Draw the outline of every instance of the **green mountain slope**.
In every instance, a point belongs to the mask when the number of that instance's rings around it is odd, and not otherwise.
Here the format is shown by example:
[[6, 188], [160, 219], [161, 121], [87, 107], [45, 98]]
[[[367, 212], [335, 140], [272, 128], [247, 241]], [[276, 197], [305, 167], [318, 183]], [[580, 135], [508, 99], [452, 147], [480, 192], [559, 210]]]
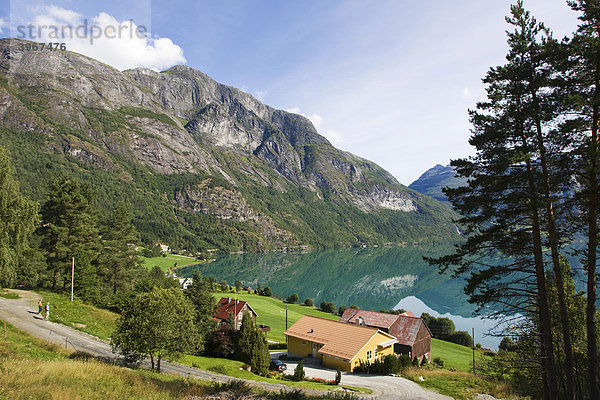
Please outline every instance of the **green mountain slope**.
[[442, 191], [443, 187], [455, 188], [461, 186], [466, 185], [466, 180], [463, 178], [457, 177], [451, 166], [443, 166], [438, 164], [424, 173], [419, 178], [408, 186], [409, 188], [432, 197], [440, 201], [448, 202], [448, 200]]
[[138, 69], [121, 72], [92, 59], [72, 52], [51, 51], [21, 51], [18, 40], [0, 39], [0, 144], [10, 150], [23, 191], [32, 198], [43, 201], [47, 178], [58, 173], [67, 173], [90, 183], [96, 191], [98, 208], [105, 211], [121, 199], [134, 205], [134, 222], [146, 244], [161, 242], [174, 248], [192, 251], [216, 248], [227, 251], [259, 251], [279, 248], [320, 247], [428, 241], [454, 238], [453, 212], [446, 206], [401, 185], [388, 173], [373, 163], [333, 147], [304, 117], [271, 108], [243, 92], [216, 82], [204, 74], [186, 66], [177, 66], [161, 73], [145, 69]]

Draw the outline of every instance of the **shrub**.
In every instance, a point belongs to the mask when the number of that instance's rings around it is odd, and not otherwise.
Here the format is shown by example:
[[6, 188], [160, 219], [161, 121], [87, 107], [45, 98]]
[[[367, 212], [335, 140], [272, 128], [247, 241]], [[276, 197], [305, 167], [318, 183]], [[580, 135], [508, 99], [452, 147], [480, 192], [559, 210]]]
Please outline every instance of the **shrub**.
[[423, 356], [423, 358], [421, 362], [421, 367], [423, 367], [427, 365], [429, 361], [428, 360], [426, 356]]
[[224, 365], [215, 365], [208, 368], [209, 371], [224, 375], [227, 375], [226, 370]]
[[224, 280], [220, 282], [219, 281], [220, 290], [224, 292], [228, 291], [229, 290], [229, 286], [227, 282]]
[[295, 371], [293, 376], [295, 381], [300, 381], [304, 380], [305, 376], [305, 373], [303, 367], [303, 363], [301, 360], [296, 367]]
[[292, 304], [294, 304], [298, 302], [299, 298], [298, 294], [296, 293], [294, 293], [287, 297], [286, 302]]
[[341, 316], [342, 316], [345, 311], [348, 308], [345, 306], [340, 306], [338, 310], [338, 315]]
[[340, 384], [342, 375], [340, 370], [339, 367], [336, 371], [335, 384], [338, 385]]
[[418, 366], [420, 365], [418, 357], [414, 357], [414, 359], [412, 361], [412, 365], [416, 367], [420, 367]]
[[433, 363], [434, 365], [439, 367], [442, 368], [444, 367], [444, 360], [439, 357], [435, 357], [433, 360]]
[[323, 301], [320, 305], [320, 309], [325, 312], [336, 314], [337, 310], [333, 302], [327, 302]]
[[313, 306], [314, 304], [313, 300], [310, 298], [306, 298], [304, 302], [304, 305], [309, 306]]
[[287, 344], [285, 343], [269, 343], [268, 346], [269, 350], [280, 350], [287, 349]]
[[271, 297], [273, 295], [272, 290], [269, 286], [266, 286], [262, 291], [262, 295], [267, 297]]
[[473, 339], [469, 333], [465, 331], [455, 331], [450, 334], [447, 338], [448, 341], [469, 347], [473, 345]]

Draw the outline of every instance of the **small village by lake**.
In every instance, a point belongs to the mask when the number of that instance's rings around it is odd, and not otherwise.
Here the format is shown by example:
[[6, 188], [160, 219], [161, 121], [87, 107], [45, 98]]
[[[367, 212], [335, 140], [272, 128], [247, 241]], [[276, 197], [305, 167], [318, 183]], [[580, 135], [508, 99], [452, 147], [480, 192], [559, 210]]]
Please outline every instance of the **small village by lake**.
[[348, 306], [355, 305], [361, 308], [378, 311], [382, 309], [406, 309], [418, 316], [425, 312], [435, 317], [448, 317], [453, 321], [457, 329], [470, 332], [475, 328], [475, 342], [496, 350], [501, 338], [487, 334], [497, 323], [474, 314], [476, 307], [468, 302], [463, 292], [464, 281], [443, 274], [423, 260], [423, 256], [437, 256], [449, 251], [450, 245], [427, 246], [330, 249], [301, 252], [279, 253], [281, 252], [234, 254], [221, 256], [211, 263], [183, 267], [176, 273], [182, 277], [191, 277], [196, 269], [204, 276], [211, 276], [219, 280], [225, 280], [231, 284], [236, 280], [242, 281], [244, 285], [255, 288], [259, 285], [271, 287], [274, 294], [284, 298], [296, 292], [301, 300], [311, 297], [317, 305], [322, 301], [332, 302], [337, 306]]

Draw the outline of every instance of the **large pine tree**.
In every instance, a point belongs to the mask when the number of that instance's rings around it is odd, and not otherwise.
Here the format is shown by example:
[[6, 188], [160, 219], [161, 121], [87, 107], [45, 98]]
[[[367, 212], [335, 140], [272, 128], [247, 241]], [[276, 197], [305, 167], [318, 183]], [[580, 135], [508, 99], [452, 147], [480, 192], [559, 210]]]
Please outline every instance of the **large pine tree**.
[[61, 276], [63, 281], [63, 288], [70, 287], [71, 258], [75, 257], [75, 293], [84, 298], [91, 299], [98, 295], [100, 281], [96, 262], [100, 249], [97, 219], [92, 205], [93, 199], [93, 194], [89, 186], [71, 178], [63, 176], [53, 180], [49, 185], [48, 192], [49, 200], [42, 206], [42, 247], [45, 252], [48, 266], [52, 276], [52, 289], [57, 289]]
[[29, 239], [35, 228], [38, 218], [38, 209], [37, 204], [25, 198], [20, 194], [18, 183], [14, 180], [9, 154], [4, 148], [0, 147], [0, 287], [9, 287], [16, 283], [18, 267], [23, 263], [23, 256], [29, 247]]

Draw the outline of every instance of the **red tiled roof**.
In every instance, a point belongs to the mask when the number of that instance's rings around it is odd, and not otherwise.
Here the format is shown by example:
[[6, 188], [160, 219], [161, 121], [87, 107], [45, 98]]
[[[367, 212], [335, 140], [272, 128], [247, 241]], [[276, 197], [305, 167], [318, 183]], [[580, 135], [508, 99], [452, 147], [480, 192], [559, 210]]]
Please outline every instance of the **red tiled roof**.
[[415, 316], [409, 311], [399, 315], [364, 310], [350, 309], [346, 309], [340, 320], [342, 322], [356, 324], [358, 319], [362, 318], [366, 326], [389, 330], [387, 331], [397, 339], [399, 344], [411, 346], [414, 344], [420, 327], [423, 322], [421, 318]]
[[372, 311], [351, 309], [346, 309], [340, 320], [342, 322], [357, 324], [360, 317], [363, 320], [365, 325], [384, 329], [389, 329], [392, 325], [397, 319], [398, 315], [393, 314], [381, 313]]
[[425, 325], [428, 331], [429, 331], [422, 319], [417, 317], [405, 315], [398, 315], [397, 321], [388, 332], [397, 338], [399, 344], [411, 346], [415, 343], [421, 324]]
[[219, 320], [226, 321], [230, 319], [230, 314], [234, 315], [240, 312], [247, 305], [249, 310], [257, 316], [258, 315], [252, 308], [249, 304], [244, 301], [235, 300], [231, 298], [227, 298], [223, 297], [219, 301], [215, 310], [213, 317]]

